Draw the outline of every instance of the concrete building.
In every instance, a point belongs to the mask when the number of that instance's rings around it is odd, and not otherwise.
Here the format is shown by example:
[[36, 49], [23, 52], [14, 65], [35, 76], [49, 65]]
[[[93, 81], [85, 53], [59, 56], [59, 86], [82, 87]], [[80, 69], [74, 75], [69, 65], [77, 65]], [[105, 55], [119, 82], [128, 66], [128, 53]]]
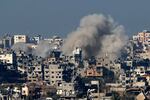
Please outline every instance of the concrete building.
[[133, 82], [133, 87], [145, 87], [146, 83], [145, 85], [145, 82]]
[[150, 52], [142, 52], [144, 53], [139, 53], [140, 58], [146, 59], [150, 59]]
[[75, 93], [74, 87], [74, 83], [70, 83], [62, 82], [62, 84], [61, 82], [57, 88], [57, 94], [61, 96], [62, 97], [75, 97], [76, 96]]
[[84, 70], [82, 71], [81, 72], [81, 76], [84, 77], [102, 77], [103, 75], [103, 67], [102, 66], [98, 66], [92, 65], [90, 66]]
[[35, 83], [28, 83], [30, 84], [26, 84], [22, 87], [21, 91], [22, 89], [21, 96], [22, 94], [22, 99], [14, 99], [17, 100], [39, 100], [39, 99], [41, 96], [41, 86]]
[[73, 52], [73, 58], [75, 62], [81, 62], [82, 58], [82, 52], [81, 48], [78, 48], [78, 47], [74, 50], [73, 50], [72, 54]]
[[11, 36], [5, 36], [2, 40], [3, 48], [11, 48], [11, 47], [13, 44], [13, 40]]
[[[27, 77], [29, 82], [34, 82], [35, 83], [41, 80], [44, 80], [44, 76], [43, 72], [44, 74], [43, 70], [44, 70], [42, 65], [38, 64], [40, 65], [34, 65], [32, 68], [28, 69], [28, 77]], [[33, 71], [33, 69], [34, 69], [34, 70]]]
[[0, 61], [4, 62], [2, 63], [13, 64], [15, 59], [14, 54], [15, 53], [1, 53], [0, 56]]
[[53, 85], [57, 86], [59, 85], [57, 84], [62, 82], [62, 74], [63, 70], [61, 66], [58, 64], [49, 64], [49, 65], [44, 67], [44, 80], [48, 83], [53, 86]]
[[40, 40], [42, 40], [42, 39], [41, 35], [40, 35], [33, 37], [36, 44], [39, 44]]
[[145, 98], [145, 94], [143, 94], [142, 92], [136, 96], [136, 100], [145, 100], [146, 96]]
[[142, 76], [145, 75], [145, 70], [144, 66], [138, 66], [138, 67], [134, 69], [135, 74], [138, 75]]
[[119, 77], [120, 82], [124, 88], [126, 85], [126, 74], [122, 68], [121, 73]]
[[140, 42], [144, 44], [150, 44], [150, 31], [144, 30], [143, 32], [139, 32], [138, 34], [133, 36], [133, 40]]
[[22, 42], [20, 43], [26, 43], [27, 41], [28, 40], [26, 35], [14, 35], [14, 44]]
[[29, 94], [29, 89], [27, 85], [25, 84], [22, 88], [22, 93], [21, 91], [22, 95], [23, 96], [28, 96]]

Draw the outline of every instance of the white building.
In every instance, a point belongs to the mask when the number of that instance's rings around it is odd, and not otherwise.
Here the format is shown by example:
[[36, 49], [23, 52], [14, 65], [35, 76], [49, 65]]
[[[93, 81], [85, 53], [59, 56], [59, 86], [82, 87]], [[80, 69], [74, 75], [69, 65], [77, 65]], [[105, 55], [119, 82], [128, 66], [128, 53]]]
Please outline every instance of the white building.
[[22, 92], [21, 92], [23, 96], [28, 96], [29, 94], [29, 89], [27, 85], [26, 85], [22, 87]]
[[42, 38], [39, 34], [39, 36], [35, 36], [34, 39], [35, 40], [38, 45], [41, 39], [42, 41]]
[[22, 42], [20, 43], [26, 43], [27, 41], [27, 36], [25, 35], [14, 35], [14, 44]]
[[4, 62], [2, 63], [13, 64], [14, 58], [14, 54], [12, 53], [3, 53], [5, 54], [0, 54], [0, 61]]

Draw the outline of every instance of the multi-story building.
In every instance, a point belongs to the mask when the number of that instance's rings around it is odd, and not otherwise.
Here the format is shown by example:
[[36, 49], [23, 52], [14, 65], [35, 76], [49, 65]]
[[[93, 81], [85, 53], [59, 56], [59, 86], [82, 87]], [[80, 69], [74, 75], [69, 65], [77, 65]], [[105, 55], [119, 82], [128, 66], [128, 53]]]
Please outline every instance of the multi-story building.
[[12, 37], [10, 36], [5, 36], [2, 40], [3, 48], [11, 48], [11, 47], [13, 44]]
[[50, 64], [47, 66], [45, 66], [44, 71], [44, 80], [50, 84], [51, 85], [52, 85], [58, 86], [59, 85], [57, 84], [62, 82], [62, 77], [63, 75], [62, 74], [63, 70], [61, 66], [58, 64]]
[[75, 62], [81, 62], [82, 58], [82, 52], [81, 48], [78, 48], [78, 47], [74, 50], [73, 50], [72, 54], [73, 52], [73, 58]]
[[134, 71], [136, 75], [141, 75], [139, 76], [145, 75], [145, 67], [143, 66], [136, 66], [138, 67], [134, 69]]
[[34, 40], [38, 45], [41, 39], [42, 41], [42, 37], [39, 35], [34, 37]]
[[86, 77], [102, 77], [103, 75], [103, 67], [94, 67], [96, 66], [92, 67], [94, 66], [87, 68], [82, 72], [81, 71], [81, 76]]
[[144, 44], [149, 45], [150, 45], [150, 31], [144, 30], [143, 32], [139, 32], [137, 35], [133, 35], [133, 40], [136, 41], [137, 41]]
[[0, 56], [0, 61], [2, 61], [4, 63], [9, 64], [13, 64], [15, 59], [15, 57], [14, 53], [1, 53]]
[[61, 96], [62, 97], [69, 97], [67, 98], [71, 97], [75, 97], [76, 95], [75, 94], [74, 83], [72, 83], [62, 82], [62, 84], [61, 82], [57, 88], [57, 94]]
[[22, 95], [23, 96], [28, 96], [29, 94], [29, 89], [27, 85], [25, 84], [22, 88], [22, 93], [21, 91]]
[[[40, 63], [40, 65], [36, 65], [29, 69], [28, 72], [28, 81], [31, 82], [37, 82], [41, 80], [43, 80], [44, 76], [43, 78], [44, 73], [43, 75], [44, 71], [43, 73], [43, 67]], [[33, 71], [33, 69], [34, 69], [34, 70]]]
[[22, 42], [20, 43], [26, 43], [27, 41], [27, 36], [25, 35], [14, 35], [14, 44]]

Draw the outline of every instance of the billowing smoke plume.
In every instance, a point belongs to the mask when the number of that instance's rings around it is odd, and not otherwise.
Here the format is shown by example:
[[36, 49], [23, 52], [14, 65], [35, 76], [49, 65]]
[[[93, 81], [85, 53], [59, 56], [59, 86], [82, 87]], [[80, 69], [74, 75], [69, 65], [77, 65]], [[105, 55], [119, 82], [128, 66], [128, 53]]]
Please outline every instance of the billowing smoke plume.
[[53, 48], [52, 49], [53, 45], [54, 44], [51, 44], [47, 41], [45, 40], [41, 40], [43, 41], [40, 41], [36, 48], [33, 52], [33, 56], [34, 55], [45, 58], [46, 57], [50, 54], [50, 50], [51, 52]]
[[31, 44], [21, 43], [17, 43], [12, 46], [12, 50], [16, 51], [17, 52], [22, 51], [28, 53], [32, 53], [32, 49], [30, 47]]
[[67, 39], [66, 39], [62, 49], [65, 54], [71, 54], [73, 50], [77, 47], [80, 47], [83, 51], [83, 56], [86, 57], [96, 56], [101, 56], [105, 53], [112, 54], [114, 54], [110, 56], [117, 56], [119, 53], [121, 49], [125, 44], [127, 40], [127, 35], [126, 37], [125, 32], [123, 26], [119, 25], [113, 21], [114, 20], [110, 17], [105, 16], [101, 14], [92, 14], [94, 15], [89, 15], [84, 17], [81, 19], [79, 27], [74, 31], [68, 35]]
[[45, 40], [41, 40], [43, 41], [40, 41], [38, 45], [35, 45], [35, 48], [30, 47], [34, 44], [21, 43], [17, 43], [12, 46], [12, 50], [16, 51], [16, 52], [20, 51], [20, 50], [25, 52], [27, 54], [32, 54], [36, 56], [45, 58], [45, 57], [49, 56], [51, 51], [52, 51], [54, 46], [53, 43], [49, 43], [49, 41]]

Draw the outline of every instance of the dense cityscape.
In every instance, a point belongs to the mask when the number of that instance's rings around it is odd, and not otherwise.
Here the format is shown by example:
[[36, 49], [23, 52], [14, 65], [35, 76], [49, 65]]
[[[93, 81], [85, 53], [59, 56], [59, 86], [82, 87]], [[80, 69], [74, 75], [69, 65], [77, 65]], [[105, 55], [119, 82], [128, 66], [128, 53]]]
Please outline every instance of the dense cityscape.
[[142, 31], [143, 32], [138, 32], [131, 37], [121, 50], [120, 56], [112, 59], [111, 60], [109, 52], [105, 52], [101, 57], [94, 56], [88, 57], [83, 56], [84, 51], [79, 47], [74, 47], [74, 49], [69, 56], [64, 54], [62, 48], [66, 40], [58, 36], [54, 36], [50, 38], [43, 38], [41, 35], [30, 37], [26, 35], [18, 34], [12, 36], [8, 35], [2, 36], [0, 42], [0, 78], [0, 100], [121, 100], [127, 100], [125, 99], [134, 100], [132, 99], [141, 100], [146, 100], [150, 99], [150, 63], [150, 32], [146, 30]]
[[150, 100], [150, 19], [149, 0], [114, 0], [116, 1], [110, 0], [0, 0], [0, 100]]

